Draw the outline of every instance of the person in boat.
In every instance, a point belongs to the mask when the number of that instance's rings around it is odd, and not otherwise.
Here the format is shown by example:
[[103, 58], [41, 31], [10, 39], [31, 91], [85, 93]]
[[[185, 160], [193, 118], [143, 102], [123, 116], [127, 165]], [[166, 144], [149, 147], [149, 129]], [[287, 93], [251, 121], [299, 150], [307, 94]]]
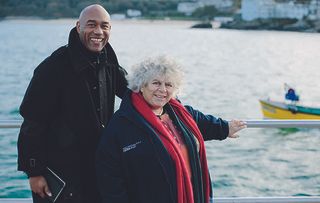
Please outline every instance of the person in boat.
[[52, 195], [47, 182], [43, 176], [47, 166], [67, 183], [57, 201], [59, 203], [100, 203], [101, 199], [97, 188], [95, 170], [95, 153], [102, 131], [110, 119], [114, 111], [115, 94], [121, 98], [127, 89], [126, 71], [120, 67], [115, 53], [108, 41], [111, 29], [110, 15], [101, 5], [93, 4], [83, 9], [74, 28], [70, 31], [68, 45], [61, 47], [55, 51], [36, 68], [33, 76], [20, 107], [20, 113], [24, 119], [20, 131], [18, 141], [18, 170], [23, 171], [27, 174], [32, 192], [33, 202], [49, 202], [47, 197]]
[[185, 106], [176, 99], [176, 95], [181, 87], [183, 76], [180, 65], [165, 55], [145, 60], [134, 67], [132, 76], [128, 79], [130, 88], [123, 98], [119, 110], [115, 113], [107, 127], [104, 131], [97, 151], [96, 164], [98, 186], [104, 203], [191, 203], [208, 203], [212, 199], [211, 185], [206, 156], [204, 141], [211, 140], [221, 140], [239, 137], [235, 133], [246, 127], [246, 123], [239, 120], [226, 121], [211, 115], [206, 115], [190, 106]]
[[296, 94], [294, 89], [293, 88], [289, 88], [285, 96], [286, 99], [292, 101], [296, 102], [299, 101], [299, 96]]
[[286, 83], [284, 83], [284, 88], [286, 92], [285, 97], [285, 99], [291, 101], [291, 102], [294, 106], [299, 100], [299, 95], [297, 95], [295, 90]]

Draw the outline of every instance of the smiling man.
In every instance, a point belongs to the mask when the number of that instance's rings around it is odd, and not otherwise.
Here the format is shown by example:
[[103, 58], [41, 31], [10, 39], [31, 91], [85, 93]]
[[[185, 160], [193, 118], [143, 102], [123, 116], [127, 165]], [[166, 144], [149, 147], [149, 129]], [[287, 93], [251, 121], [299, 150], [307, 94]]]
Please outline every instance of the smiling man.
[[104, 8], [98, 5], [93, 5], [86, 8], [82, 11], [80, 15], [79, 20], [76, 25], [79, 36], [82, 43], [87, 49], [93, 52], [100, 52], [108, 42], [110, 34], [111, 26], [110, 19], [110, 15], [106, 12]]
[[20, 108], [20, 113], [24, 119], [18, 139], [18, 170], [25, 172], [28, 176], [34, 203], [50, 202], [50, 196], [54, 195], [54, 191], [50, 191], [47, 181], [44, 177], [48, 167], [67, 183], [57, 199], [56, 203], [101, 203], [96, 184], [96, 177], [94, 168], [95, 152], [102, 131], [109, 121], [114, 111], [114, 103], [116, 95], [121, 98], [127, 89], [126, 71], [119, 66], [116, 54], [108, 42], [110, 36], [111, 26], [110, 15], [102, 6], [95, 4], [84, 8], [80, 15], [75, 27], [70, 31], [68, 45], [59, 48], [48, 57], [35, 69], [34, 74], [26, 92]]

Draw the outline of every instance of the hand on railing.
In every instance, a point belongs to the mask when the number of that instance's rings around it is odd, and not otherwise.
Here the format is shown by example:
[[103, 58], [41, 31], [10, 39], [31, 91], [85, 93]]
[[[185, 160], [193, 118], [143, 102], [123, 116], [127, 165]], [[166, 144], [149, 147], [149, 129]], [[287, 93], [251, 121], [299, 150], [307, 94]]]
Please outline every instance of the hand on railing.
[[240, 136], [237, 134], [235, 134], [239, 131], [247, 127], [246, 122], [241, 120], [232, 120], [228, 122], [229, 128], [229, 133], [228, 137], [231, 138], [237, 138]]

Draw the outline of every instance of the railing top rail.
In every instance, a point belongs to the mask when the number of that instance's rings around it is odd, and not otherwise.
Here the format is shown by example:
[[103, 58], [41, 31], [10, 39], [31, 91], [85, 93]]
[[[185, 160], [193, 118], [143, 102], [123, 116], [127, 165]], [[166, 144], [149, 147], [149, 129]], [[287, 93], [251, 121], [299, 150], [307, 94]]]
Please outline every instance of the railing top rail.
[[[243, 120], [247, 122], [247, 127], [250, 128], [320, 128], [320, 120], [275, 120], [271, 119], [265, 120], [262, 119], [258, 120]], [[0, 129], [3, 128], [20, 128], [22, 121], [20, 120], [0, 120]]]
[[[250, 128], [320, 128], [320, 120], [277, 120], [270, 119], [266, 120], [243, 120], [247, 122], [247, 127]], [[22, 121], [20, 120], [0, 120], [0, 128], [19, 128], [21, 125]]]
[[281, 119], [283, 120], [268, 119], [265, 120], [247, 120], [247, 127], [250, 128], [320, 128], [320, 120], [289, 120]]
[[22, 120], [0, 120], [0, 128], [20, 128], [22, 123]]
[[240, 197], [216, 198], [215, 201], [217, 203], [320, 203], [320, 197], [318, 196], [314, 196], [316, 197]]
[[[316, 196], [312, 197], [240, 197], [220, 198], [214, 198], [214, 202], [217, 203], [320, 203], [320, 196]], [[31, 203], [33, 199], [29, 198], [0, 198], [0, 203]]]

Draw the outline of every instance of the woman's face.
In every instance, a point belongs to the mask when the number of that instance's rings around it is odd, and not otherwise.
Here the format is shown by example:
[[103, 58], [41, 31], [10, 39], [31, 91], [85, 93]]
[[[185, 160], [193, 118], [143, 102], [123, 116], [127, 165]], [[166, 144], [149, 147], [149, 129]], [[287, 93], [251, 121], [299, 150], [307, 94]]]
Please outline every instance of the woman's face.
[[163, 76], [157, 76], [146, 84], [146, 85], [142, 87], [140, 91], [141, 91], [144, 98], [151, 107], [154, 110], [161, 109], [173, 96], [173, 95], [175, 88], [172, 82], [167, 79]]

